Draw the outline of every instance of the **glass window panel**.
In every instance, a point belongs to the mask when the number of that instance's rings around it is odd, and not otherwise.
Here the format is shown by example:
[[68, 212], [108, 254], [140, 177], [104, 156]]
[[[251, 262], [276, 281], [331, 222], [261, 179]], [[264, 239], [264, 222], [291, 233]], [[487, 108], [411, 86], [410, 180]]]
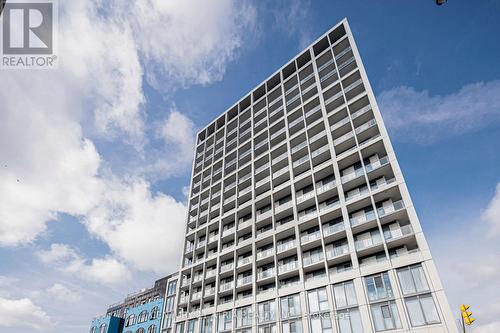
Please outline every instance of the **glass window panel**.
[[360, 313], [359, 312], [357, 309], [350, 311], [350, 318], [352, 330], [352, 333], [363, 333], [363, 331]]
[[439, 323], [440, 322], [438, 313], [433, 299], [431, 295], [424, 295], [426, 296], [421, 296], [420, 299], [421, 304], [427, 324]]
[[319, 300], [317, 296], [317, 291], [311, 291], [309, 292], [308, 293], [309, 307], [309, 311], [312, 312], [318, 312], [320, 308], [319, 304]]
[[357, 305], [357, 300], [354, 285], [353, 281], [345, 284], [345, 288], [346, 294], [347, 305], [351, 306], [352, 305]]
[[346, 295], [344, 291], [344, 285], [340, 284], [342, 285], [338, 285], [334, 286], [334, 291], [336, 306], [339, 307], [343, 307], [347, 306], [347, 302]]
[[408, 312], [409, 318], [410, 316], [411, 325], [415, 327], [425, 325], [425, 321], [420, 305], [420, 303], [417, 297], [413, 297], [405, 300]]
[[416, 266], [411, 268], [411, 270], [413, 278], [415, 285], [416, 291], [419, 292], [429, 291], [429, 287], [426, 280], [424, 272], [422, 266]]
[[414, 286], [413, 281], [410, 270], [408, 269], [402, 269], [404, 270], [400, 270], [397, 272], [402, 290], [403, 294], [407, 295], [408, 294], [414, 293], [416, 291]]

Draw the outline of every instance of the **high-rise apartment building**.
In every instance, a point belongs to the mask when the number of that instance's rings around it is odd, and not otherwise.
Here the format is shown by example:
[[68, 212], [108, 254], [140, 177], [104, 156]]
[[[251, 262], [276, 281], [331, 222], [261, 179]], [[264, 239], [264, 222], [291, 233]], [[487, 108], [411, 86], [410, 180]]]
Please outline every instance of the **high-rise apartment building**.
[[258, 332], [366, 333], [392, 330], [408, 332], [458, 332], [428, 247], [347, 21], [343, 20], [197, 134], [185, 242], [179, 275], [175, 333]]

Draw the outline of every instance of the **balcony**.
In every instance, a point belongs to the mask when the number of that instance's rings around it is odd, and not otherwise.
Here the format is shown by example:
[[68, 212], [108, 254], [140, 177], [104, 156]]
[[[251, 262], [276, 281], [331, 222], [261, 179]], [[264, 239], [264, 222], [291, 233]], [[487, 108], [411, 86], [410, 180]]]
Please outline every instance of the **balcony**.
[[358, 198], [368, 193], [368, 188], [367, 186], [363, 186], [358, 188], [357, 188], [348, 192], [346, 196], [346, 201], [350, 201], [356, 198]]
[[220, 285], [219, 290], [221, 292], [225, 291], [230, 290], [233, 288], [234, 284], [234, 282], [230, 282], [228, 283], [224, 283]]
[[242, 221], [242, 219], [240, 219], [240, 222], [238, 224], [238, 230], [239, 230], [243, 229], [252, 225], [252, 220], [250, 219]]
[[288, 172], [289, 172], [289, 167], [287, 166], [273, 173], [273, 179], [285, 174]]
[[306, 256], [304, 256], [303, 261], [304, 266], [308, 266], [323, 261], [324, 257], [322, 252], [318, 253], [316, 253], [312, 255]]
[[319, 204], [319, 211], [322, 212], [339, 207], [340, 206], [340, 202], [337, 196], [336, 198], [329, 199]]
[[301, 244], [304, 244], [312, 241], [317, 240], [321, 238], [321, 234], [319, 230], [316, 231], [312, 233], [307, 233], [301, 236]]
[[255, 172], [254, 172], [256, 175], [263, 171], [267, 169], [269, 169], [269, 163], [265, 163], [265, 164], [255, 169]]
[[253, 276], [251, 275], [243, 277], [237, 279], [237, 284], [235, 285], [239, 286], [237, 287], [245, 285], [250, 284], [253, 282]]
[[274, 253], [274, 249], [272, 248], [267, 248], [269, 249], [258, 251], [257, 254], [257, 259], [261, 259], [272, 256]]
[[310, 160], [309, 155], [306, 155], [301, 158], [293, 162], [293, 168], [295, 168], [309, 161]]
[[292, 128], [297, 125], [303, 122], [304, 118], [305, 117], [301, 116], [300, 117], [292, 121], [288, 124], [288, 127], [289, 129]]
[[291, 148], [291, 153], [293, 154], [297, 152], [298, 151], [299, 151], [304, 148], [307, 147], [307, 141], [304, 141], [295, 146]]
[[364, 215], [350, 218], [350, 223], [352, 227], [356, 226], [372, 221], [376, 219], [375, 212], [372, 210], [367, 212]]
[[390, 241], [405, 237], [406, 236], [413, 234], [413, 228], [409, 224], [400, 227], [396, 229], [388, 229], [383, 231], [384, 237], [386, 241]]
[[256, 181], [255, 187], [257, 188], [269, 182], [270, 178], [270, 176], [268, 176], [263, 179], [257, 182]]
[[339, 92], [325, 100], [325, 105], [327, 105], [341, 97], [342, 97], [343, 94], [341, 90], [340, 92]]
[[232, 264], [234, 263], [228, 263], [230, 264], [221, 265], [220, 268], [220, 272], [222, 273], [227, 272], [233, 270], [234, 265]]
[[343, 126], [344, 125], [349, 123], [350, 121], [349, 117], [346, 117], [334, 124], [330, 127], [331, 131], [333, 131]]
[[354, 137], [354, 132], [351, 131], [347, 133], [334, 140], [334, 144], [335, 146], [340, 144]]
[[223, 205], [225, 205], [229, 203], [235, 199], [236, 198], [236, 194], [231, 195], [230, 197], [226, 198], [225, 199], [223, 203], [225, 204]]
[[361, 125], [355, 129], [356, 134], [358, 134], [376, 125], [377, 124], [375, 120], [376, 119], [371, 119], [371, 120]]
[[207, 270], [206, 275], [205, 273], [205, 278], [208, 278], [216, 276], [217, 272], [216, 269], [211, 269], [213, 270]]
[[321, 186], [317, 186], [316, 189], [317, 193], [320, 194], [325, 192], [336, 187], [336, 180], [334, 179], [330, 181], [322, 184]]
[[199, 249], [205, 246], [206, 245], [206, 241], [204, 239], [203, 241], [199, 241], [196, 247], [196, 249]]
[[183, 286], [187, 286], [191, 283], [191, 279], [189, 278], [184, 278], [182, 281], [181, 285]]
[[284, 128], [283, 128], [279, 130], [275, 133], [271, 135], [271, 140], [273, 140], [279, 136], [280, 135], [284, 133], [286, 129]]
[[297, 204], [307, 201], [309, 199], [314, 197], [314, 191], [310, 190], [312, 191], [306, 192], [306, 193], [296, 197]]
[[262, 210], [258, 210], [256, 213], [256, 220], [259, 221], [263, 220], [271, 216], [272, 214], [272, 212], [271, 207], [266, 208], [268, 209]]
[[245, 175], [239, 179], [238, 184], [240, 184], [244, 182], [249, 179], [251, 179], [252, 176], [251, 173]]
[[382, 239], [379, 233], [377, 232], [376, 232], [369, 238], [358, 240], [355, 241], [355, 246], [358, 251], [374, 246], [378, 245], [382, 243]]
[[385, 216], [393, 213], [400, 210], [404, 209], [404, 204], [402, 200], [398, 200], [400, 201], [393, 202], [392, 204], [386, 205], [377, 209], [377, 211], [379, 218], [381, 218]]
[[317, 216], [317, 212], [315, 208], [313, 211], [305, 212], [304, 211], [300, 212], [299, 213], [299, 221], [302, 222], [313, 218]]
[[296, 243], [295, 240], [290, 240], [288, 241], [277, 245], [277, 253], [280, 253], [296, 247]]
[[325, 237], [339, 232], [345, 230], [345, 226], [344, 222], [339, 222], [341, 223], [332, 224], [323, 226], [323, 233]]
[[206, 297], [210, 296], [215, 295], [215, 287], [210, 287], [212, 288], [205, 289], [204, 294], [205, 298]]
[[247, 256], [249, 257], [246, 257], [238, 259], [237, 263], [237, 267], [241, 267], [245, 265], [250, 264], [252, 261], [252, 256]]
[[342, 176], [341, 179], [342, 184], [346, 183], [363, 175], [364, 175], [364, 172], [362, 168], [359, 168], [355, 170], [355, 171]]
[[389, 163], [388, 157], [386, 156], [382, 158], [365, 166], [367, 173], [379, 168]]
[[[321, 107], [322, 106], [318, 105], [317, 106], [305, 113], [306, 118], [311, 116], [316, 113], [321, 111]], [[312, 86], [313, 88], [316, 86]]]
[[324, 130], [320, 132], [309, 138], [309, 143], [311, 144], [322, 138], [326, 135], [326, 131]]
[[371, 110], [371, 105], [368, 105], [364, 107], [355, 112], [351, 115], [351, 117], [353, 120], [366, 113]]
[[235, 229], [236, 228], [232, 227], [231, 228], [224, 230], [223, 231], [222, 236], [225, 237], [234, 233]]
[[329, 259], [331, 259], [342, 256], [345, 254], [349, 253], [349, 249], [348, 244], [342, 244], [344, 245], [336, 246], [331, 246], [328, 248], [327, 246], [327, 251], [326, 251], [328, 260]]
[[272, 165], [276, 164], [281, 161], [286, 159], [288, 156], [287, 152], [286, 152], [284, 153], [283, 153], [272, 160]]
[[261, 280], [272, 277], [275, 275], [275, 269], [273, 268], [269, 268], [271, 269], [264, 270], [257, 273], [257, 280]]
[[201, 299], [202, 294], [201, 291], [199, 292], [193, 293], [192, 296], [192, 300], [197, 300]]
[[292, 271], [296, 270], [299, 268], [299, 264], [298, 261], [293, 261], [283, 264], [279, 264], [278, 266], [278, 270], [279, 274], [281, 274]]

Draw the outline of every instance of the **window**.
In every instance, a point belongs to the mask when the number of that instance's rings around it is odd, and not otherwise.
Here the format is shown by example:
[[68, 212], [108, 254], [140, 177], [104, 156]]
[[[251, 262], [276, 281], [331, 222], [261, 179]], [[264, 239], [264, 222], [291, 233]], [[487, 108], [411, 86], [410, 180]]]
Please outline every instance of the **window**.
[[362, 333], [363, 331], [360, 314], [358, 308], [353, 308], [345, 310], [337, 312], [337, 316], [338, 320], [340, 329], [340, 333]]
[[220, 313], [218, 316], [218, 332], [230, 331], [232, 328], [232, 312], [231, 310], [229, 311]]
[[213, 321], [212, 316], [207, 316], [202, 319], [202, 322], [201, 333], [212, 333], [212, 323]]
[[144, 310], [145, 311], [140, 312], [139, 317], [138, 315], [137, 323], [143, 323], [147, 321], [148, 319], [148, 311]]
[[141, 327], [142, 328], [137, 329], [136, 332], [137, 333], [145, 333], [145, 329]]
[[409, 317], [410, 317], [411, 325], [414, 327], [433, 324], [440, 322], [439, 316], [433, 299], [430, 293], [425, 295], [420, 295], [412, 297], [406, 298], [405, 301]]
[[406, 295], [424, 292], [430, 291], [428, 283], [427, 283], [423, 269], [421, 265], [417, 265], [398, 270], [397, 273], [402, 290], [403, 294]]
[[156, 327], [153, 323], [153, 325], [150, 325], [148, 328], [147, 333], [156, 333]]
[[135, 324], [135, 316], [136, 315], [132, 314], [131, 315], [127, 317], [126, 323], [125, 326], [131, 326]]
[[311, 331], [315, 333], [331, 333], [333, 332], [332, 328], [332, 324], [329, 313], [325, 313], [323, 314], [313, 315], [310, 320], [311, 324]]
[[245, 308], [240, 308], [236, 310], [236, 327], [238, 328], [246, 326], [252, 325], [252, 318], [251, 307], [243, 307]]
[[300, 301], [298, 293], [297, 295], [288, 296], [288, 297], [281, 298], [281, 318], [284, 319], [291, 317], [300, 315], [301, 314], [300, 307]]
[[390, 301], [374, 305], [371, 306], [371, 310], [376, 332], [377, 331], [381, 331], [399, 328], [401, 328], [401, 324], [396, 305], [394, 301]]
[[158, 306], [155, 306], [151, 311], [150, 320], [154, 320], [158, 318], [159, 313], [159, 309]]
[[106, 333], [107, 327], [107, 325], [105, 324], [103, 324], [100, 326], [99, 333]]
[[275, 301], [273, 300], [271, 301], [264, 302], [258, 304], [258, 323], [262, 323], [270, 321], [274, 321], [276, 320], [276, 316]]
[[184, 322], [181, 322], [176, 324], [175, 332], [178, 333], [184, 333]]
[[309, 311], [312, 313], [323, 311], [328, 311], [329, 309], [328, 299], [327, 295], [326, 288], [320, 288], [322, 289], [313, 290], [308, 292]]
[[282, 332], [285, 333], [302, 333], [302, 323], [300, 319], [296, 319], [298, 320], [292, 320], [283, 322], [282, 325]]
[[165, 312], [172, 312], [173, 310], [175, 297], [170, 297], [166, 299], [165, 306]]
[[167, 295], [170, 296], [175, 294], [176, 293], [176, 289], [177, 281], [173, 281], [168, 284]]
[[191, 320], [188, 323], [187, 329], [187, 333], [194, 333], [195, 331], [196, 324], [197, 320], [195, 319]]
[[172, 315], [170, 314], [166, 314], [163, 319], [163, 327], [166, 328], [170, 328], [172, 324]]
[[354, 285], [352, 281], [346, 282], [334, 285], [333, 288], [335, 298], [336, 308], [340, 308], [357, 305], [357, 300]]
[[393, 297], [393, 294], [391, 285], [387, 271], [383, 273], [379, 274], [365, 278], [365, 282], [368, 294], [368, 297], [371, 302], [385, 299]]
[[258, 328], [258, 333], [277, 333], [276, 324], [272, 323], [273, 324], [260, 325]]

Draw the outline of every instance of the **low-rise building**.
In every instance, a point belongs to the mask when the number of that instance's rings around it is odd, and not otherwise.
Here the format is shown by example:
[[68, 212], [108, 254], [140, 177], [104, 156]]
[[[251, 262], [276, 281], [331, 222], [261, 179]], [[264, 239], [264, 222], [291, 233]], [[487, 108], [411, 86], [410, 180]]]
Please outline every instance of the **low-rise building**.
[[89, 332], [92, 333], [121, 333], [122, 331], [124, 320], [118, 317], [109, 315], [106, 315], [101, 317], [95, 318], [92, 321], [91, 326]]

